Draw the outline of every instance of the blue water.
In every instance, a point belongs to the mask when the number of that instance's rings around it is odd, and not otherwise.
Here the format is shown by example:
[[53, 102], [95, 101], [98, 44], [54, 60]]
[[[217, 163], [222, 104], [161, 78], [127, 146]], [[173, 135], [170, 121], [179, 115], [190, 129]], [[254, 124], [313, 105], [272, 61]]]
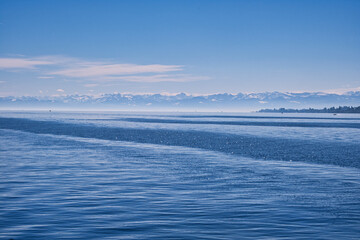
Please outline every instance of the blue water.
[[73, 112], [4, 112], [0, 113], [0, 239], [243, 239], [359, 239], [360, 232], [360, 115], [302, 114], [278, 114], [134, 113], [102, 112], [77, 113]]

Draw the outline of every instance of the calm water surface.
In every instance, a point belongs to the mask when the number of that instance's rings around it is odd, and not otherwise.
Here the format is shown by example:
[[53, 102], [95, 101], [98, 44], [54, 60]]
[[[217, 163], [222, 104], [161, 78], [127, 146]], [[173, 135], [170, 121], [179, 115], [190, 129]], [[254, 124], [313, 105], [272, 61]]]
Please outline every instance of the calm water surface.
[[98, 112], [86, 113], [64, 112], [8, 112], [2, 111], [0, 118], [0, 239], [214, 239], [360, 239], [360, 115], [300, 114], [234, 114], [134, 113]]

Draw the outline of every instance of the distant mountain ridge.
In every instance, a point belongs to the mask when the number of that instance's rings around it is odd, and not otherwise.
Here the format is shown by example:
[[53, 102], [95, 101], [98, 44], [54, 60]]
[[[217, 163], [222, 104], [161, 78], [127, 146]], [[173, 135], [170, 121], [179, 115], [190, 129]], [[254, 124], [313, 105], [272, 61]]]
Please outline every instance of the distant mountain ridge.
[[319, 92], [290, 93], [274, 92], [228, 94], [228, 93], [197, 96], [182, 93], [175, 95], [149, 94], [123, 94], [119, 93], [109, 94], [103, 94], [98, 96], [84, 95], [41, 96], [0, 97], [0, 108], [22, 107], [25, 108], [57, 107], [72, 108], [107, 108], [123, 110], [121, 109], [152, 109], [156, 108], [163, 109], [188, 109], [237, 110], [257, 110], [267, 108], [320, 108], [344, 105], [349, 106], [360, 106], [360, 91], [339, 94]]

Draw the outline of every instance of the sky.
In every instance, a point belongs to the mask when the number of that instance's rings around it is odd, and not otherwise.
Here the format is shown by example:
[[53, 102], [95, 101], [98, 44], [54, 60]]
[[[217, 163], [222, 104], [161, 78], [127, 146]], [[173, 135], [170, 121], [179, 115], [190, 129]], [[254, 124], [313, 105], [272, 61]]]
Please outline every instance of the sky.
[[75, 94], [130, 93], [156, 93], [171, 94], [183, 92], [193, 94], [268, 92], [274, 91], [289, 92], [317, 91], [340, 92], [360, 89], [360, 0], [303, 0], [299, 1], [261, 0], [244, 1], [238, 0], [203, 0], [162, 1], [136, 0], [86, 0], [38, 1], [0, 0], [0, 96], [38, 96]]

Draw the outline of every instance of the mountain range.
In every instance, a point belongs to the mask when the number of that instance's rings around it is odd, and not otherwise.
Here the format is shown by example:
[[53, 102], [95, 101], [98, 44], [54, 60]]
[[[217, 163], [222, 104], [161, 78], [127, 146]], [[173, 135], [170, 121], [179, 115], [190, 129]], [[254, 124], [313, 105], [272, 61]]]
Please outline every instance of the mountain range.
[[198, 96], [181, 93], [175, 95], [159, 94], [123, 94], [119, 93], [109, 94], [103, 94], [98, 96], [86, 95], [37, 96], [27, 96], [13, 97], [15, 96], [0, 97], [0, 109], [50, 109], [54, 108], [65, 109], [95, 109], [132, 110], [200, 110], [233, 111], [252, 111], [267, 108], [318, 108], [347, 105], [348, 106], [360, 106], [360, 91], [354, 91], [341, 94], [319, 92], [307, 92], [299, 93], [279, 92], [247, 93], [229, 94], [229, 93], [202, 95]]

